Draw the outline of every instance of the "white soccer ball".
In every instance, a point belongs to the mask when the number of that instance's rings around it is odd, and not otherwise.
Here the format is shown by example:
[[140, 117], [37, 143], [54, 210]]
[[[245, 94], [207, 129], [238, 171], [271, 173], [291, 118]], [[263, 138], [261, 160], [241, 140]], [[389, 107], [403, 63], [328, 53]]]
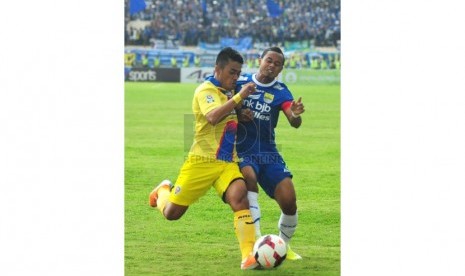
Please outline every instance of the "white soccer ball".
[[287, 253], [287, 248], [286, 244], [283, 239], [276, 235], [272, 234], [268, 234], [261, 237], [254, 243], [253, 253], [256, 260], [261, 266], [266, 269], [278, 267], [285, 260]]

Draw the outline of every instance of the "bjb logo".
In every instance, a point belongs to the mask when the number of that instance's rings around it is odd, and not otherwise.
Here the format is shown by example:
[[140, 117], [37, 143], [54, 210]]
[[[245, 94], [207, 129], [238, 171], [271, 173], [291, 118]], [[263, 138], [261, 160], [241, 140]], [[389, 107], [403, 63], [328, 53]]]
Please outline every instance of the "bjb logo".
[[266, 103], [261, 104], [261, 103], [257, 101], [255, 107], [256, 110], [261, 112], [262, 113], [269, 113], [271, 109], [271, 107]]
[[253, 109], [261, 113], [268, 113], [271, 111], [271, 107], [266, 103], [262, 103], [258, 101], [254, 101], [250, 99], [245, 99], [244, 102], [245, 106], [249, 108]]

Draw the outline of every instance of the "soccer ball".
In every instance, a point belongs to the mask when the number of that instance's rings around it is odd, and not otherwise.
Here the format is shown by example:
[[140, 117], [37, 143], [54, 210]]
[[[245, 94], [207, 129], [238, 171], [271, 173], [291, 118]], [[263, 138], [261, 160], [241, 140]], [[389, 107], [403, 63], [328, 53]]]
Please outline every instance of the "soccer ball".
[[261, 237], [255, 242], [253, 250], [253, 254], [256, 260], [262, 267], [266, 269], [278, 267], [285, 260], [287, 252], [287, 247], [283, 239], [276, 235], [269, 234]]

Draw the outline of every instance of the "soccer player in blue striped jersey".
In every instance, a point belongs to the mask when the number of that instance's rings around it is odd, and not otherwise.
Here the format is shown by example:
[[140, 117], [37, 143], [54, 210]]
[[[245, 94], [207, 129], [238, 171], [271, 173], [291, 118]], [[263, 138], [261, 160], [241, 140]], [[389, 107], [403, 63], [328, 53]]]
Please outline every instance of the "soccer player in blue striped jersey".
[[237, 82], [236, 91], [240, 90], [243, 85], [252, 81], [256, 84], [256, 92], [244, 99], [239, 111], [239, 121], [237, 133], [237, 150], [239, 158], [241, 171], [245, 178], [248, 191], [248, 198], [257, 237], [261, 236], [260, 227], [260, 209], [258, 203], [258, 183], [269, 197], [276, 200], [281, 209], [281, 215], [278, 222], [279, 236], [284, 239], [288, 247], [287, 259], [294, 260], [302, 258], [290, 248], [289, 243], [296, 229], [297, 223], [297, 214], [296, 195], [292, 179], [292, 175], [278, 151], [275, 142], [275, 130], [280, 112], [282, 111], [292, 127], [299, 128], [302, 122], [301, 114], [305, 111], [301, 98], [295, 101], [290, 91], [284, 83], [279, 82], [276, 78], [283, 69], [285, 58], [280, 48], [272, 47], [263, 51], [260, 60], [259, 71], [255, 74], [248, 74], [241, 76]]

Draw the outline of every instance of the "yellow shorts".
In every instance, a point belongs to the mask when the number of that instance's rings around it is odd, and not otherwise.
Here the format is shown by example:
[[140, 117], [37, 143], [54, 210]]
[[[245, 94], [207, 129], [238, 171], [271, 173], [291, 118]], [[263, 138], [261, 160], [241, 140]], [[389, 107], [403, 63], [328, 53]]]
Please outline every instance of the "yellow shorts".
[[238, 164], [234, 162], [226, 162], [218, 160], [204, 160], [206, 159], [198, 156], [189, 156], [181, 168], [176, 182], [171, 192], [169, 200], [176, 204], [184, 206], [189, 206], [205, 194], [213, 186], [217, 192], [218, 195], [224, 200], [223, 196], [230, 184], [236, 179], [243, 179], [243, 176], [240, 171]]

